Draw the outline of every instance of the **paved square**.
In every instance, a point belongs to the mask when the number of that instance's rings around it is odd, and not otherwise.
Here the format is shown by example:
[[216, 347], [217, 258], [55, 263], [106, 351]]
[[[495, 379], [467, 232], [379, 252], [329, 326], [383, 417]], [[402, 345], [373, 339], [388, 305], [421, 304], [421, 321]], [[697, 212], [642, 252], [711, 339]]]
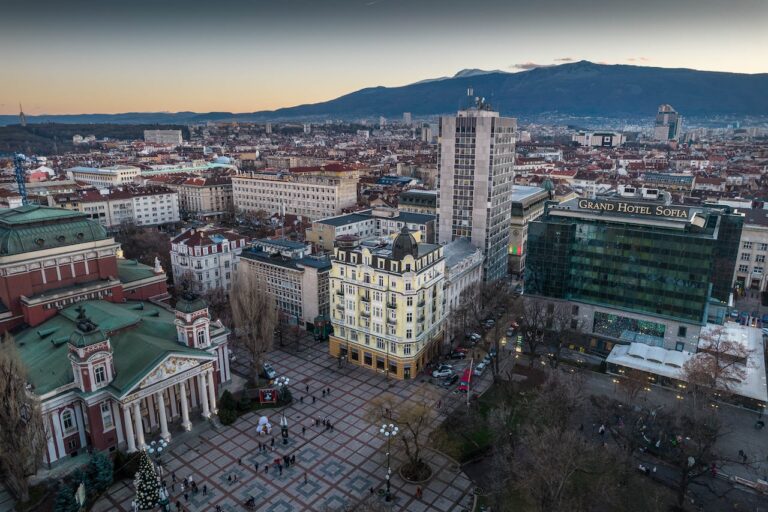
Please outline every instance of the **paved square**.
[[[339, 369], [336, 361], [327, 354], [325, 344], [313, 344], [297, 354], [276, 351], [270, 355], [270, 361], [280, 374], [290, 377], [294, 402], [289, 407], [246, 414], [229, 427], [205, 425], [197, 414], [193, 433], [172, 432], [175, 436], [163, 458], [166, 480], [170, 490], [170, 472], [175, 472], [177, 480], [171, 493], [172, 506], [179, 500], [184, 510], [210, 512], [218, 505], [225, 511], [243, 510], [243, 504], [250, 496], [255, 497], [258, 511], [287, 512], [316, 510], [341, 511], [383, 489], [386, 470], [385, 441], [378, 434], [378, 427], [366, 419], [366, 404], [374, 397], [388, 392], [401, 401], [415, 395], [434, 404], [436, 417], [439, 400], [446, 407], [460, 406], [463, 398], [416, 379], [408, 381], [387, 380], [384, 375], [352, 365]], [[416, 486], [403, 481], [396, 472], [404, 459], [399, 447], [392, 454], [392, 492], [396, 496], [391, 510], [436, 512], [457, 511], [466, 509], [473, 486], [470, 480], [456, 469], [454, 462], [436, 452], [425, 450], [424, 456], [434, 470], [433, 477], [422, 486], [423, 499], [415, 500]], [[129, 512], [134, 494], [131, 482], [120, 482], [102, 497], [95, 509]], [[275, 427], [270, 436], [257, 435], [254, 428], [263, 413]], [[187, 487], [188, 500], [180, 490], [180, 480], [194, 476], [199, 492], [193, 495]], [[282, 413], [288, 419], [290, 435], [288, 445], [283, 445], [278, 425]], [[279, 469], [275, 462], [286, 456], [296, 456], [296, 464]], [[325, 418], [333, 424], [333, 430], [328, 430], [321, 424]], [[329, 389], [330, 395], [323, 397], [322, 389]], [[207, 485], [207, 493], [203, 496], [202, 486]]]

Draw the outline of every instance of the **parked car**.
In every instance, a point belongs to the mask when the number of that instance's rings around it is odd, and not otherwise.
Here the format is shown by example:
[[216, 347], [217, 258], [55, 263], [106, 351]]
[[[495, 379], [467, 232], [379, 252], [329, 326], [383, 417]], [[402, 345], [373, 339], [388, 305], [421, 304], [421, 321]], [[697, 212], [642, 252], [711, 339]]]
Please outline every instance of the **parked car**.
[[466, 352], [462, 351], [455, 350], [449, 355], [450, 359], [464, 359], [466, 356]]
[[739, 315], [739, 312], [736, 310], [732, 310], [730, 313], [730, 317], [733, 319], [738, 319]]
[[491, 348], [488, 353], [488, 354], [491, 358], [495, 358], [497, 356], [497, 352], [496, 348]]
[[432, 372], [432, 377], [435, 378], [441, 378], [448, 377], [454, 374], [452, 368], [448, 367], [443, 367]]
[[768, 324], [768, 314], [764, 314], [761, 319], [761, 320], [764, 325], [767, 324]]
[[509, 337], [513, 336], [515, 331], [514, 330], [513, 328], [508, 328], [505, 333], [507, 337]]
[[490, 354], [487, 354], [483, 359], [481, 363], [487, 366], [491, 363], [492, 357]]
[[463, 373], [461, 379], [459, 386], [457, 388], [457, 392], [464, 392], [464, 393], [468, 392], [471, 381], [472, 374], [470, 368], [466, 368]]
[[486, 367], [485, 363], [480, 362], [475, 368], [473, 373], [477, 376], [481, 376], [483, 373]]
[[262, 375], [266, 378], [270, 380], [274, 380], [277, 376], [277, 373], [272, 366], [268, 363], [264, 363], [263, 368]]
[[449, 388], [456, 384], [457, 383], [459, 379], [459, 375], [455, 374], [451, 376], [444, 379], [440, 384], [442, 387]]
[[484, 326], [485, 324], [486, 328], [490, 328], [494, 326], [495, 324], [495, 320], [493, 319], [487, 319], [484, 323]]

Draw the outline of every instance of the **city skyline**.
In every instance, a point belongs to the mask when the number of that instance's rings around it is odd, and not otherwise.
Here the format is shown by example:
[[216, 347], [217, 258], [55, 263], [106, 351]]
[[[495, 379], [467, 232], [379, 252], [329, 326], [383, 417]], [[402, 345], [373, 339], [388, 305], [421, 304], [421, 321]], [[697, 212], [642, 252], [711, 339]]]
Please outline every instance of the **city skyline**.
[[51, 1], [9, 2], [0, 21], [0, 46], [6, 68], [15, 70], [0, 85], [0, 114], [17, 114], [20, 101], [27, 115], [91, 113], [205, 111], [251, 112], [329, 100], [365, 87], [404, 85], [426, 79], [452, 75], [466, 67], [510, 72], [580, 60], [610, 63], [748, 73], [768, 72], [768, 56], [760, 52], [733, 52], [725, 40], [739, 41], [743, 48], [768, 47], [768, 36], [761, 28], [768, 19], [768, 5], [748, 0], [729, 2], [680, 0], [675, 2], [619, 2], [602, 6], [590, 0], [546, 0], [532, 5], [486, 0], [476, 3], [420, 1], [335, 1], [319, 3], [297, 0], [285, 2], [244, 4], [231, 0], [217, 3], [215, 11], [202, 2], [164, 2], [160, 8], [144, 1], [105, 5], [83, 0], [67, 3], [66, 11]]

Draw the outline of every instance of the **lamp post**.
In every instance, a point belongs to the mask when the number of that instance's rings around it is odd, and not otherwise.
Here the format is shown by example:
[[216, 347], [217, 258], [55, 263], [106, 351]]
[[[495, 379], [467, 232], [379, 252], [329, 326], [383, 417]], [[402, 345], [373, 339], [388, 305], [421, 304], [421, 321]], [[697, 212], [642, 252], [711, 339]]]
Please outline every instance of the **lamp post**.
[[387, 443], [387, 462], [386, 485], [386, 490], [385, 501], [391, 501], [391, 491], [390, 493], [391, 485], [391, 455], [390, 457], [391, 440], [398, 434], [399, 428], [395, 425], [391, 423], [389, 424], [383, 424], [379, 432], [386, 437]]

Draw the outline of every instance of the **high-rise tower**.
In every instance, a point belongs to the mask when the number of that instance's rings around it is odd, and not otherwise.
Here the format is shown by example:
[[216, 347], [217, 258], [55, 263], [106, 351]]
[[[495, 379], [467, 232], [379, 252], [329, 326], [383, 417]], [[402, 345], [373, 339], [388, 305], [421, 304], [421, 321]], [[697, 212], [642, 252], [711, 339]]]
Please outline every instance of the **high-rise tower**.
[[679, 140], [681, 134], [682, 124], [682, 119], [679, 113], [669, 104], [664, 104], [659, 106], [658, 112], [656, 117], [654, 131], [654, 139], [662, 141]]
[[456, 116], [441, 116], [439, 130], [438, 205], [438, 235], [440, 243], [448, 243], [460, 237], [468, 238], [472, 245], [482, 250], [485, 258], [483, 272], [484, 280], [491, 281], [502, 278], [506, 275], [514, 165], [516, 119], [501, 117], [482, 100], [477, 100], [475, 106], [458, 112]]

